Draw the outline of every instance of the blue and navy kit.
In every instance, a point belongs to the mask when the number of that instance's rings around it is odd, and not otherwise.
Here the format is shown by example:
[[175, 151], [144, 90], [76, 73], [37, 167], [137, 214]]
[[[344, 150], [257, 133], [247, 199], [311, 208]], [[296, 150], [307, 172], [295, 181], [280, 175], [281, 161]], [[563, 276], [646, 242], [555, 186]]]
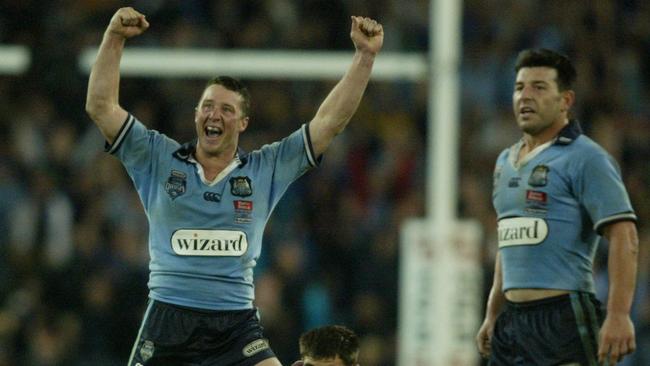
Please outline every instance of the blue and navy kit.
[[156, 131], [148, 129], [133, 116], [129, 115], [113, 144], [107, 146], [107, 150], [119, 158], [133, 181], [146, 212], [149, 223], [150, 278], [148, 284], [151, 298], [162, 302], [199, 309], [228, 310], [252, 309], [254, 296], [253, 271], [261, 252], [263, 231], [273, 209], [292, 182], [318, 163], [311, 146], [308, 128], [306, 124], [281, 141], [266, 145], [255, 151], [248, 153], [239, 150], [230, 165], [210, 183], [204, 179], [201, 166], [194, 158], [195, 145], [191, 143], [183, 145]]
[[555, 139], [535, 149], [518, 162], [517, 158], [522, 145], [522, 141], [503, 151], [498, 158], [494, 173], [493, 203], [498, 216], [498, 236], [503, 278], [503, 290], [522, 288], [554, 289], [594, 293], [592, 266], [599, 237], [603, 227], [616, 221], [636, 219], [616, 163], [606, 151], [582, 133], [577, 121], [572, 120]]

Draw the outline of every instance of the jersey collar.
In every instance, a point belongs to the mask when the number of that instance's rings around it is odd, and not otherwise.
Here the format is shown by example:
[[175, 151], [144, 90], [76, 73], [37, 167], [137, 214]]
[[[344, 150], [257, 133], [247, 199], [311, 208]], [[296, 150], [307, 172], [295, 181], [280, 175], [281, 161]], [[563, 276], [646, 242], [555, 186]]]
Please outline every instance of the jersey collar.
[[[196, 140], [185, 143], [171, 155], [175, 158], [184, 162], [192, 164], [193, 162], [196, 150]], [[245, 150], [240, 147], [238, 147], [236, 154], [240, 161], [239, 165], [240, 167], [244, 166], [247, 162], [248, 154]]]
[[522, 147], [524, 142], [523, 138], [511, 147], [508, 159], [513, 167], [517, 169], [526, 164], [544, 150], [553, 145], [569, 145], [582, 134], [582, 130], [578, 121], [572, 118], [566, 126], [565, 125], [555, 138], [543, 144], [538, 146], [520, 160], [518, 160], [519, 152]]
[[582, 130], [579, 121], [575, 120], [576, 119], [571, 119], [567, 125], [561, 130], [555, 140], [554, 144], [559, 145], [566, 145], [570, 144], [582, 134]]

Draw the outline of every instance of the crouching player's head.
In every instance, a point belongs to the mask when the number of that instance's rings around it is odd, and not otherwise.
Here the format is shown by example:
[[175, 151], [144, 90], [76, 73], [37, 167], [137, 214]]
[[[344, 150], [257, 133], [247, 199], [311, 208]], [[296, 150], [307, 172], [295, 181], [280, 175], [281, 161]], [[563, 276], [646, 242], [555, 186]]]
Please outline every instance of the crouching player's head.
[[299, 341], [301, 360], [293, 364], [296, 366], [358, 366], [359, 346], [359, 340], [357, 335], [351, 330], [343, 326], [337, 325], [332, 325], [313, 329], [302, 334]]

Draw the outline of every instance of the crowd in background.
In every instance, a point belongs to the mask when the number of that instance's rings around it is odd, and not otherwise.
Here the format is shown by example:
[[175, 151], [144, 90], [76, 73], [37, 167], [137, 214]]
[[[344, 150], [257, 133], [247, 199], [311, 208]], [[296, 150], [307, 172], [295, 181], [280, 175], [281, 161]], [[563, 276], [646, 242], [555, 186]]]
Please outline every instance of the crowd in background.
[[[103, 152], [103, 139], [84, 111], [87, 75], [79, 69], [77, 58], [81, 49], [98, 46], [107, 23], [122, 1], [0, 1], [0, 44], [23, 44], [31, 49], [32, 65], [24, 74], [0, 78], [0, 365], [123, 365], [129, 354], [146, 304], [148, 271], [147, 221], [136, 192], [119, 161]], [[327, 152], [321, 166], [294, 183], [270, 218], [256, 275], [256, 303], [273, 348], [285, 365], [298, 357], [297, 342], [300, 332], [317, 325], [343, 323], [361, 335], [361, 365], [394, 365], [396, 349], [398, 274], [400, 224], [407, 218], [424, 216], [427, 120], [427, 80], [417, 83], [372, 81], [352, 123]], [[491, 203], [492, 170], [498, 153], [521, 137], [512, 115], [513, 62], [519, 49], [544, 47], [562, 50], [575, 60], [578, 69], [577, 102], [573, 111], [587, 133], [604, 147], [618, 160], [637, 215], [641, 246], [637, 295], [633, 311], [639, 349], [627, 365], [650, 365], [650, 167], [650, 3], [642, 0], [599, 1], [464, 0], [463, 31], [459, 205], [461, 217], [478, 219], [484, 229], [483, 256], [486, 295], [492, 280], [496, 222]], [[307, 0], [135, 1], [128, 4], [146, 14], [152, 28], [126, 45], [165, 47], [352, 50], [349, 34], [349, 15], [368, 15], [382, 22], [386, 33], [384, 51], [426, 51], [428, 46], [428, 1], [371, 0], [359, 1]], [[240, 140], [247, 151], [282, 138], [311, 118], [334, 81], [244, 80], [252, 92], [251, 124]], [[193, 112], [205, 80], [135, 78], [123, 78], [119, 102], [147, 125], [183, 142], [194, 137]], [[606, 298], [606, 243], [601, 244], [595, 265], [600, 299]]]

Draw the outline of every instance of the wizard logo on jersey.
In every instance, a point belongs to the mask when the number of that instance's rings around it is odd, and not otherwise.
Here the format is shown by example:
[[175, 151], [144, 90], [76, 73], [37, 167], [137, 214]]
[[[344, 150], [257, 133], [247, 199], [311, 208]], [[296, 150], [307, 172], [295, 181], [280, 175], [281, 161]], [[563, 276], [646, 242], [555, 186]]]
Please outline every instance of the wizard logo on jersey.
[[529, 178], [528, 185], [535, 187], [542, 187], [547, 185], [547, 178], [549, 170], [548, 166], [544, 165], [537, 165], [533, 170]]
[[172, 199], [174, 199], [182, 195], [186, 192], [186, 174], [180, 171], [172, 170], [170, 175], [165, 185], [165, 190]]
[[249, 177], [243, 177], [234, 177], [230, 179], [231, 189], [231, 194], [234, 196], [246, 197], [252, 195], [251, 181]]

